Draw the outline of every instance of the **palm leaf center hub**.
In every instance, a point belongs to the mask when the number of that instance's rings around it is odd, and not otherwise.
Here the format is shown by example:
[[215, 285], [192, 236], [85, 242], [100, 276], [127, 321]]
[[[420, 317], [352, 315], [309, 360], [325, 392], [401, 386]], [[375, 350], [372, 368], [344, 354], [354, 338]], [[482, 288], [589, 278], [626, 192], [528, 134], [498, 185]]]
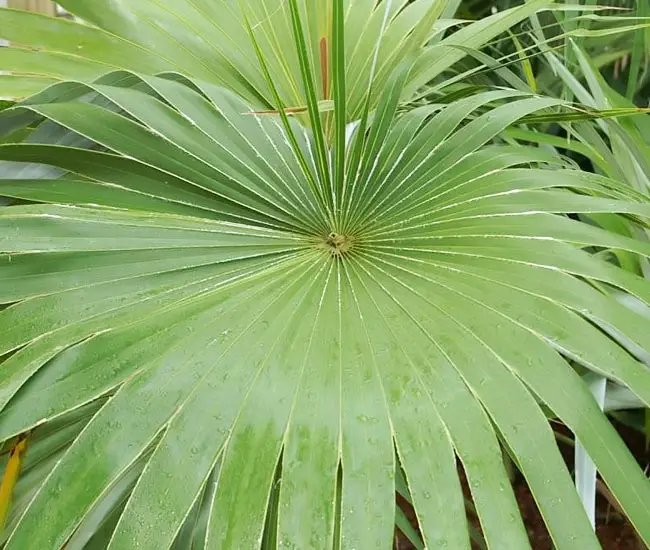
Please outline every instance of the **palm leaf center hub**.
[[325, 238], [322, 245], [325, 249], [329, 251], [331, 255], [337, 257], [345, 255], [353, 247], [353, 238], [350, 236], [335, 232], [330, 232]]

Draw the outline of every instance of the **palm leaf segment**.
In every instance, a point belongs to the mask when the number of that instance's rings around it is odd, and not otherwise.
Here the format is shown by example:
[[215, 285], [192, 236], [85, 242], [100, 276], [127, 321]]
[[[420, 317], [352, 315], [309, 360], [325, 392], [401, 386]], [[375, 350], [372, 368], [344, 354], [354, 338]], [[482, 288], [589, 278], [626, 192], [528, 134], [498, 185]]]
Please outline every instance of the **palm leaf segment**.
[[[559, 103], [503, 89], [398, 115], [398, 101], [410, 77], [408, 67], [393, 72], [372, 110], [372, 83], [353, 136], [346, 139], [346, 83], [342, 63], [343, 5], [334, 2], [333, 31], [339, 41], [331, 66], [336, 106], [331, 120], [318, 114], [314, 62], [308, 56], [304, 19], [295, 1], [288, 4], [311, 120], [310, 127], [286, 116], [253, 116], [251, 102], [197, 78], [116, 72], [88, 84], [60, 83], [3, 114], [6, 128], [42, 120], [29, 142], [0, 145], [0, 159], [55, 166], [57, 178], [3, 180], [1, 194], [38, 202], [0, 210], [1, 294], [2, 357], [0, 441], [34, 430], [7, 532], [7, 550], [74, 548], [257, 548], [387, 548], [393, 536], [395, 473], [404, 470], [427, 547], [470, 548], [464, 500], [455, 460], [460, 459], [487, 542], [494, 548], [525, 548], [529, 545], [502, 460], [502, 443], [525, 475], [559, 549], [598, 547], [544, 414], [549, 409], [574, 431], [643, 538], [650, 540], [650, 486], [567, 359], [621, 382], [650, 404], [650, 376], [645, 368], [593, 325], [610, 327], [647, 351], [648, 321], [614, 302], [596, 283], [619, 287], [650, 304], [650, 287], [642, 280], [585, 252], [586, 247], [615, 248], [650, 257], [650, 246], [571, 219], [565, 213], [614, 213], [645, 227], [650, 211], [647, 199], [609, 179], [562, 168], [560, 159], [538, 149], [486, 144], [517, 119]], [[249, 22], [253, 46], [266, 69], [267, 59]], [[269, 91], [281, 96], [269, 71]]]

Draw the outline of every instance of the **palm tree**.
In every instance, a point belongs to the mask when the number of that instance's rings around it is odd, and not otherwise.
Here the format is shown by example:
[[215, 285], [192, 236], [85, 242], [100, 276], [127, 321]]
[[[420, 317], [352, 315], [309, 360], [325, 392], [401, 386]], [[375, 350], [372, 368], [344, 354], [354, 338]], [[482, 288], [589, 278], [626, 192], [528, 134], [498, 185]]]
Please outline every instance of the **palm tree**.
[[549, 416], [565, 422], [595, 462], [602, 477], [644, 540], [650, 541], [650, 485], [577, 372], [584, 367], [618, 382], [650, 404], [650, 372], [610, 335], [615, 334], [649, 352], [647, 319], [615, 301], [605, 288], [619, 288], [650, 305], [649, 283], [592, 253], [603, 248], [650, 256], [650, 245], [574, 219], [576, 214], [607, 213], [641, 229], [648, 226], [648, 197], [612, 179], [572, 169], [558, 154], [496, 139], [509, 126], [564, 105], [563, 101], [500, 88], [403, 109], [403, 102], [473, 49], [549, 3], [539, 0], [475, 23], [442, 39], [444, 2], [245, 0], [105, 1], [68, 0], [61, 5], [98, 28], [3, 10], [0, 29], [6, 39], [33, 47], [2, 50], [7, 94], [14, 99], [38, 92], [1, 113], [3, 176], [0, 193], [17, 201], [0, 210], [1, 313], [0, 439], [8, 448], [27, 437], [27, 448], [5, 533], [5, 550], [172, 548], [389, 548], [394, 532], [396, 482], [406, 481], [427, 548], [470, 548], [462, 474], [490, 548], [528, 548], [529, 544], [504, 463], [504, 452], [525, 476], [558, 549], [600, 547], [549, 426]]

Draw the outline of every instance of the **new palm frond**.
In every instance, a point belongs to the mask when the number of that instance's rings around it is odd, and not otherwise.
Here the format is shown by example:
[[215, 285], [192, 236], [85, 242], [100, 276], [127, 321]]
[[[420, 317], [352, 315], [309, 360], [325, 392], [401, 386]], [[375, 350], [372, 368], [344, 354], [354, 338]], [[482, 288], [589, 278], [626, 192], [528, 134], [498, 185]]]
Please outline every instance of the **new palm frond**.
[[[62, 4], [105, 30], [77, 26], [77, 38], [46, 32], [39, 17], [25, 32], [60, 49], [36, 52], [29, 59], [65, 59], [96, 44], [85, 79], [70, 61], [58, 82], [1, 113], [0, 128], [30, 136], [0, 144], [0, 159], [6, 160], [0, 194], [16, 198], [18, 204], [0, 209], [0, 303], [8, 305], [1, 313], [0, 442], [31, 434], [5, 534], [5, 550], [164, 548], [390, 548], [394, 529], [396, 479], [405, 478], [427, 548], [470, 548], [459, 466], [464, 472], [486, 542], [491, 548], [528, 548], [529, 543], [502, 458], [504, 447], [527, 480], [558, 549], [600, 547], [548, 423], [549, 410], [573, 431], [643, 539], [650, 542], [650, 484], [569, 361], [614, 380], [650, 404], [650, 372], [600, 327], [607, 326], [649, 353], [647, 318], [617, 302], [604, 288], [618, 288], [650, 305], [649, 282], [592, 254], [605, 247], [650, 257], [650, 244], [575, 219], [578, 214], [608, 214], [645, 229], [650, 215], [648, 196], [612, 179], [571, 169], [558, 154], [494, 140], [518, 120], [565, 105], [563, 101], [509, 89], [486, 90], [451, 102], [402, 110], [402, 98], [466, 54], [444, 40], [466, 40], [472, 48], [545, 3], [537, 1], [428, 45], [442, 2], [278, 2], [223, 4], [228, 10], [208, 12], [211, 1], [104, 3], [75, 1]], [[7, 80], [27, 89], [42, 88], [42, 77], [8, 75]], [[225, 54], [224, 37], [207, 40], [222, 25], [234, 39]], [[359, 33], [360, 13], [377, 26]]]

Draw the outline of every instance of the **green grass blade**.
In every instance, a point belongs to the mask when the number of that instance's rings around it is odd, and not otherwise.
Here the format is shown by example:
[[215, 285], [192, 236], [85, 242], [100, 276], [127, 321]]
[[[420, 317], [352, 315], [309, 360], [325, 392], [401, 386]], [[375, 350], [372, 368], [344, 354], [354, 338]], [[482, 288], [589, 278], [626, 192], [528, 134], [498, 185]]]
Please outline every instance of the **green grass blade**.
[[313, 130], [313, 134], [316, 144], [316, 160], [320, 181], [320, 186], [324, 198], [327, 202], [330, 212], [334, 212], [335, 206], [334, 200], [335, 196], [330, 173], [330, 155], [321, 117], [318, 106], [318, 98], [316, 92], [314, 70], [311, 64], [305, 40], [303, 25], [297, 0], [289, 0], [289, 5], [293, 32], [299, 60], [303, 85], [305, 90], [309, 117]]
[[[341, 202], [343, 197], [343, 188], [345, 183], [346, 151], [347, 147], [346, 140], [347, 109], [346, 94], [345, 30], [344, 11], [344, 5], [343, 0], [332, 0], [333, 6], [332, 41], [332, 83], [335, 106], [335, 133], [333, 142], [334, 158], [334, 176], [333, 189], [336, 200], [335, 208], [336, 212], [342, 212]], [[339, 225], [336, 229], [341, 230], [340, 214], [337, 214], [337, 221]]]

